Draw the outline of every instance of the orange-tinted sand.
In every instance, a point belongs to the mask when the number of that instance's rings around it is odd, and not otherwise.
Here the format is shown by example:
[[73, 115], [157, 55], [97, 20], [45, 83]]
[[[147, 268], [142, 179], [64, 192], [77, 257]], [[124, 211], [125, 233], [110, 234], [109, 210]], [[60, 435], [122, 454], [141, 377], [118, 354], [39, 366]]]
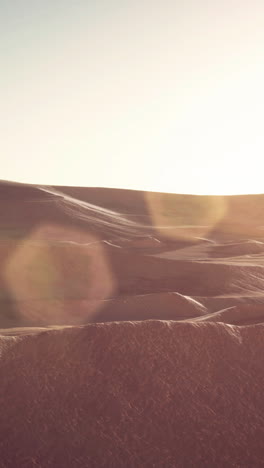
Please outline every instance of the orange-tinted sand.
[[0, 467], [211, 467], [264, 467], [263, 341], [264, 332], [264, 196], [201, 197], [94, 188], [42, 187], [2, 182], [0, 188], [0, 398], [2, 405], [0, 424]]

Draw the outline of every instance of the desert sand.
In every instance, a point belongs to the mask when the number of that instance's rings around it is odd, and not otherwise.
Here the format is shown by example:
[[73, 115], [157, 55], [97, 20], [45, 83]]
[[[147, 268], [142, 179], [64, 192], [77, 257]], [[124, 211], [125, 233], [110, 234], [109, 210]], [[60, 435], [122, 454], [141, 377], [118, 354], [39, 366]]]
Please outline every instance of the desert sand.
[[264, 467], [264, 364], [264, 195], [222, 196], [177, 195], [116, 189], [38, 186], [1, 181], [0, 186], [0, 397], [1, 404], [0, 433], [0, 468], [29, 467]]

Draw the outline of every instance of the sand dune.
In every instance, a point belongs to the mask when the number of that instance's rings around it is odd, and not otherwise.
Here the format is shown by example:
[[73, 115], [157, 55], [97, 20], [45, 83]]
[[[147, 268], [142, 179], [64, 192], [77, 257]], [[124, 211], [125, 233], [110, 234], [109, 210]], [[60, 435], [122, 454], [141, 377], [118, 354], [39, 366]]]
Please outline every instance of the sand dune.
[[230, 257], [246, 255], [250, 255], [264, 253], [264, 243], [259, 241], [249, 240], [239, 243], [231, 243], [220, 245], [214, 245], [211, 249], [211, 255], [216, 257]]
[[5, 403], [0, 422], [1, 438], [1, 466], [8, 468], [37, 466], [94, 467], [113, 466], [117, 467], [148, 466], [169, 467], [180, 466], [207, 467], [240, 466], [262, 467], [264, 455], [263, 351], [264, 326], [260, 325], [245, 328], [209, 323], [185, 323], [150, 321], [91, 325], [84, 327], [44, 332], [37, 335], [1, 338], [0, 383], [0, 394]]
[[[225, 208], [222, 220], [207, 233], [208, 237], [190, 236], [191, 229], [199, 228], [199, 217], [192, 215], [192, 208], [201, 213], [201, 219], [209, 221], [216, 198], [219, 207], [219, 198], [209, 197], [208, 214], [206, 210], [207, 197], [176, 196], [160, 194], [163, 198], [159, 199], [140, 192], [100, 189], [39, 187], [30, 185], [1, 183], [0, 192], [3, 202], [1, 225], [0, 258], [1, 262], [0, 291], [1, 310], [0, 327], [25, 326], [40, 326], [87, 323], [99, 320], [122, 320], [154, 318], [161, 319], [184, 317], [189, 315], [189, 305], [175, 303], [175, 293], [200, 300], [209, 314], [231, 306], [240, 305], [242, 297], [250, 297], [249, 304], [256, 302], [262, 303], [264, 274], [263, 239], [240, 240], [242, 234], [239, 230], [243, 220], [245, 205], [251, 208], [247, 221], [250, 233], [253, 228], [260, 233], [264, 218], [261, 214], [262, 197], [224, 197], [221, 203]], [[156, 226], [151, 216], [154, 207], [168, 209], [167, 221], [171, 220], [176, 238], [168, 237], [163, 226]], [[146, 220], [143, 224], [138, 221], [141, 215]], [[178, 232], [185, 233], [186, 237], [179, 237]], [[181, 224], [174, 223], [178, 217]], [[154, 203], [150, 208], [148, 200]], [[136, 307], [130, 306], [134, 300]], [[172, 207], [176, 214], [172, 216]], [[194, 224], [186, 225], [191, 220]], [[187, 214], [184, 220], [184, 209]]]
[[170, 293], [160, 293], [135, 296], [122, 297], [122, 298], [105, 301], [104, 307], [99, 311], [96, 317], [97, 322], [119, 321], [130, 320], [128, 321], [139, 320], [161, 319], [166, 320], [180, 320], [184, 318], [191, 317], [201, 316], [207, 312], [207, 309], [197, 301], [188, 296], [184, 296], [178, 293], [168, 292]]
[[264, 275], [264, 196], [203, 197], [96, 188], [54, 187], [19, 184], [2, 181], [0, 185], [0, 396], [3, 408], [0, 420], [0, 468], [61, 467], [145, 467], [262, 467], [264, 458], [263, 387]]
[[222, 322], [233, 325], [241, 325], [264, 324], [264, 304], [244, 304], [231, 307], [226, 309], [220, 310], [214, 313], [204, 315], [194, 319], [194, 321]]
[[[43, 325], [85, 323], [104, 319], [111, 320], [125, 320], [153, 318], [162, 319], [181, 318], [190, 315], [190, 302], [181, 303], [178, 298], [183, 296], [212, 298], [217, 297], [250, 295], [258, 298], [263, 295], [264, 277], [264, 267], [260, 264], [244, 264], [182, 260], [175, 261], [127, 251], [107, 243], [92, 241], [86, 245], [81, 243], [33, 241], [29, 238], [24, 242], [15, 242], [16, 247], [8, 246], [6, 242], [0, 245], [0, 253], [5, 266], [0, 283], [2, 307], [1, 326], [11, 326], [26, 325], [39, 326]], [[110, 309], [105, 306], [105, 300], [119, 299]], [[6, 321], [9, 311], [12, 305], [13, 311], [12, 324]], [[214, 310], [202, 302], [210, 313]], [[195, 317], [197, 311], [193, 310]]]

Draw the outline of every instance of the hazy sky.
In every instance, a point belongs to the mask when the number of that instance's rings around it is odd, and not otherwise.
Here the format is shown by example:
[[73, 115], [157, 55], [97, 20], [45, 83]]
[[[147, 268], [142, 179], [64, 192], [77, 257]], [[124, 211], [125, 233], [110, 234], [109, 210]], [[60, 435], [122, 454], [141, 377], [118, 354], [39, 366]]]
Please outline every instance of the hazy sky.
[[1, 92], [0, 178], [32, 183], [119, 187], [185, 193], [237, 193], [264, 192], [262, 164], [264, 157], [264, 0], [58, 0], [0, 0]]

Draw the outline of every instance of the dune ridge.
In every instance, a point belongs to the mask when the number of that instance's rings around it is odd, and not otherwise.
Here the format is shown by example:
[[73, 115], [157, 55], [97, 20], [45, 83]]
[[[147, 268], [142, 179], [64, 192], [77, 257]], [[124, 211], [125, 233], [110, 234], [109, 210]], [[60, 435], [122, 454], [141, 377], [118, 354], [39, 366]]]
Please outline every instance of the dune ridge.
[[243, 304], [234, 306], [209, 314], [192, 319], [195, 321], [199, 321], [220, 322], [227, 323], [233, 325], [248, 325], [264, 323], [264, 304]]

